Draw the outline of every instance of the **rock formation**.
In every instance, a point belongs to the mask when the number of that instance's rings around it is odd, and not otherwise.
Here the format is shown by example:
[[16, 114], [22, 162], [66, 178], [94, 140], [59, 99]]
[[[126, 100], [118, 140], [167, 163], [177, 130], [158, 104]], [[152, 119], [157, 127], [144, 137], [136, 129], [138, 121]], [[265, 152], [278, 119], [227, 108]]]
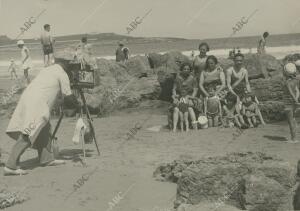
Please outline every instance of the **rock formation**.
[[169, 164], [165, 164], [158, 167], [154, 173], [154, 177], [161, 181], [169, 181], [177, 183], [177, 195], [175, 203], [175, 208], [181, 204], [191, 204], [196, 205], [200, 203], [209, 202], [219, 206], [226, 204], [242, 210], [261, 211], [274, 211], [293, 210], [293, 199], [294, 193], [296, 170], [287, 163], [280, 159], [261, 153], [249, 153], [232, 153], [225, 156], [204, 158], [196, 161], [175, 161]]

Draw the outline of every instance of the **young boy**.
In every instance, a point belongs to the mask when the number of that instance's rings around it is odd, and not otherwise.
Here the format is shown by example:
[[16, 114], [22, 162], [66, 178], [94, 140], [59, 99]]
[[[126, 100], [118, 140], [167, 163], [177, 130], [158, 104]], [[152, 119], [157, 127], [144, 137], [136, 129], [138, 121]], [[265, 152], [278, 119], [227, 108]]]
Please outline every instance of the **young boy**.
[[52, 63], [54, 58], [53, 57], [53, 46], [55, 41], [54, 40], [50, 33], [50, 26], [49, 24], [45, 24], [44, 26], [44, 30], [42, 34], [41, 35], [41, 42], [44, 54], [44, 63], [45, 67], [50, 66]]
[[262, 116], [258, 106], [258, 104], [256, 101], [256, 97], [250, 93], [247, 93], [245, 97], [244, 101], [242, 105], [242, 114], [246, 116], [247, 118], [248, 123], [250, 127], [251, 128], [255, 127], [259, 124], [257, 124], [256, 116], [258, 116], [262, 124], [265, 125], [265, 123]]
[[14, 79], [14, 75], [17, 80], [18, 78], [16, 73], [17, 67], [17, 66], [14, 61], [15, 60], [11, 59], [11, 63], [8, 69], [8, 72], [10, 72], [11, 78], [12, 81]]
[[208, 127], [218, 127], [219, 125], [219, 119], [222, 115], [222, 108], [221, 103], [218, 96], [213, 96], [215, 92], [215, 90], [211, 87], [209, 87], [208, 90], [209, 97], [206, 97], [204, 101], [204, 113], [207, 117], [208, 121]]
[[295, 64], [291, 63], [287, 63], [284, 67], [284, 75], [286, 80], [285, 81], [287, 96], [286, 103], [286, 107], [285, 109], [287, 116], [289, 126], [291, 135], [291, 139], [286, 142], [291, 143], [295, 143], [299, 142], [296, 138], [296, 131], [297, 123], [295, 117], [295, 111], [297, 107], [298, 105], [299, 107], [299, 92], [300, 94], [299, 87], [299, 81], [296, 77], [297, 70]]
[[238, 104], [237, 103], [237, 98], [234, 94], [230, 93], [226, 96], [226, 103], [223, 107], [223, 112], [225, 120], [226, 121], [222, 124], [226, 127], [231, 127], [231, 129], [235, 125], [239, 128], [240, 128], [244, 127], [245, 123], [241, 114], [240, 113], [240, 109]]

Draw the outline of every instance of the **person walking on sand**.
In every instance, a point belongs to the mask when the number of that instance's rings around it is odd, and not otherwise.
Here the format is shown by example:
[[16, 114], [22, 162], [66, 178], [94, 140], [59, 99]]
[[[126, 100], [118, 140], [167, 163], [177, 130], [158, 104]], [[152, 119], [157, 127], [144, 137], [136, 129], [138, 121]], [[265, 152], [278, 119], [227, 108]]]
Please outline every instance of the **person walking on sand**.
[[257, 52], [259, 54], [265, 54], [266, 52], [265, 48], [266, 46], [266, 40], [269, 35], [269, 34], [268, 32], [264, 32], [261, 38], [258, 43]]
[[18, 79], [17, 73], [16, 75], [17, 66], [14, 61], [14, 59], [11, 59], [11, 63], [8, 69], [8, 72], [10, 72], [11, 78], [11, 80], [13, 80], [15, 76], [15, 79]]
[[299, 85], [299, 81], [296, 77], [297, 70], [295, 64], [291, 63], [287, 63], [284, 67], [285, 87], [284, 101], [286, 102], [285, 109], [287, 117], [290, 130], [291, 138], [290, 140], [287, 140], [287, 143], [297, 143], [300, 141], [296, 140], [296, 131], [297, 123], [295, 117], [295, 112], [297, 108], [298, 106], [299, 108], [299, 98], [300, 94]]
[[44, 30], [41, 35], [41, 42], [43, 50], [44, 56], [44, 63], [45, 67], [46, 67], [52, 64], [53, 58], [53, 48], [54, 40], [50, 33], [50, 26], [49, 24], [45, 24], [44, 26]]
[[73, 105], [73, 108], [80, 109], [80, 104], [72, 93], [70, 85], [69, 61], [62, 59], [57, 59], [55, 64], [44, 68], [27, 87], [22, 94], [15, 110], [11, 118], [6, 131], [7, 135], [16, 141], [12, 149], [4, 168], [4, 175], [23, 175], [28, 173], [19, 167], [20, 158], [27, 148], [31, 147], [37, 149], [40, 165], [45, 166], [52, 166], [66, 163], [62, 160], [55, 160], [53, 149], [53, 144], [51, 137], [50, 112], [57, 101], [62, 98], [65, 105]]
[[23, 40], [19, 40], [17, 43], [18, 46], [21, 50], [21, 62], [22, 68], [24, 72], [24, 76], [27, 81], [27, 84], [31, 83], [30, 82], [29, 74], [29, 70], [31, 70], [32, 66], [32, 64], [29, 50], [25, 45], [24, 41]]

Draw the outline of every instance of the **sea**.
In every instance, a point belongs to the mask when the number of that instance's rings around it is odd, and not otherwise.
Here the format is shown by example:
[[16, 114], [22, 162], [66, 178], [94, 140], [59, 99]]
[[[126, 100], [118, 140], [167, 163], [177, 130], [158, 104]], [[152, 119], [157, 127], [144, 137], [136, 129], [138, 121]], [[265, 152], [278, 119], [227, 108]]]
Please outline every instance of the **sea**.
[[[165, 39], [161, 41], [153, 41], [132, 42], [125, 44], [130, 50], [130, 56], [143, 55], [153, 52], [163, 54], [172, 51], [179, 51], [190, 57], [193, 51], [195, 55], [199, 54], [197, 50], [199, 43], [205, 41], [210, 45], [211, 49], [208, 53], [208, 55], [214, 55], [220, 58], [228, 57], [229, 52], [234, 47], [239, 47], [242, 53], [256, 53], [257, 49], [256, 44], [259, 37], [244, 37], [242, 38], [233, 38], [229, 39], [221, 38], [217, 39], [197, 40], [173, 39]], [[289, 54], [300, 53], [300, 34], [288, 34], [286, 35], [279, 35], [270, 38], [266, 48], [267, 53], [272, 55], [278, 59], [282, 59]], [[9, 74], [8, 69], [11, 59], [15, 60], [17, 65], [20, 65], [20, 50], [14, 45], [8, 45], [4, 46], [0, 46], [0, 78], [8, 78]], [[91, 43], [93, 47], [93, 54], [98, 58], [102, 58], [110, 60], [115, 60], [116, 41], [106, 44], [96, 41]], [[43, 56], [42, 49], [39, 43], [31, 43], [26, 45], [30, 50], [33, 66], [32, 74], [36, 74], [43, 66]], [[69, 45], [65, 44], [55, 46], [55, 51], [63, 51], [64, 49], [68, 49], [68, 51], [75, 49], [74, 45]], [[21, 70], [19, 70], [19, 75], [23, 74]]]

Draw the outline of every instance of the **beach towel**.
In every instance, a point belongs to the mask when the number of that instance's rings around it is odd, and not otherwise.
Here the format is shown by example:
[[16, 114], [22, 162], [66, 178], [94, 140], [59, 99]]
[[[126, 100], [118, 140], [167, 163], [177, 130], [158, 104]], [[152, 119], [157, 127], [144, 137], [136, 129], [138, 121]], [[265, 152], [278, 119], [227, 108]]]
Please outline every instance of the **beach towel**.
[[84, 139], [84, 137], [85, 131], [87, 127], [84, 122], [82, 118], [79, 118], [76, 124], [74, 134], [72, 140], [74, 144], [79, 144], [80, 142], [83, 143]]
[[24, 91], [20, 98], [20, 99], [8, 125], [6, 132], [13, 139], [17, 140], [20, 134], [28, 135], [31, 144], [35, 144], [34, 143], [42, 128], [49, 122], [50, 118], [50, 112], [59, 96], [72, 94], [69, 80], [68, 76], [65, 72], [61, 66], [56, 64], [51, 66], [44, 68], [28, 86]]

